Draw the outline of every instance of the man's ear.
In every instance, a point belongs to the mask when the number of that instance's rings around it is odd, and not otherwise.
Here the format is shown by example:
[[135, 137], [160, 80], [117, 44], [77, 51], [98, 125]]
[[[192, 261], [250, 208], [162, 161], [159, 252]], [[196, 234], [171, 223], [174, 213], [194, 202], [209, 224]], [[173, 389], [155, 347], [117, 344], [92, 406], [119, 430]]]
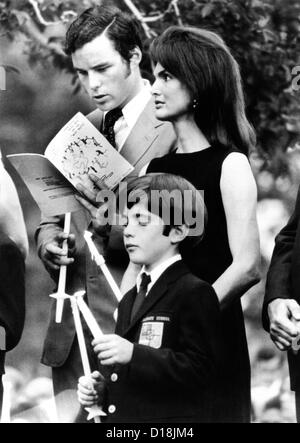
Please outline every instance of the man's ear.
[[189, 232], [189, 227], [184, 224], [182, 225], [176, 226], [171, 229], [170, 234], [170, 239], [172, 244], [178, 244], [180, 243], [188, 236]]
[[142, 53], [141, 49], [137, 46], [131, 51], [131, 55], [130, 62], [132, 66], [134, 66], [138, 67], [140, 64], [142, 60]]

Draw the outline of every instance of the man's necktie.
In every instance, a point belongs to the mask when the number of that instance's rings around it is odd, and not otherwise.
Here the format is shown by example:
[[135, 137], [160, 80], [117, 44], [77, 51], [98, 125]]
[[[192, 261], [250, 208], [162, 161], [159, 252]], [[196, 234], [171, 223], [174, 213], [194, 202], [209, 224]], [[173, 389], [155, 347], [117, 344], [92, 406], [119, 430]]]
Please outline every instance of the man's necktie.
[[146, 297], [148, 287], [151, 281], [151, 276], [143, 272], [142, 276], [140, 288], [135, 300], [133, 306], [131, 314], [131, 322], [141, 307]]
[[105, 117], [103, 129], [103, 134], [106, 139], [110, 142], [112, 146], [116, 148], [115, 136], [114, 129], [115, 123], [123, 116], [122, 111], [119, 107], [108, 112], [107, 113]]

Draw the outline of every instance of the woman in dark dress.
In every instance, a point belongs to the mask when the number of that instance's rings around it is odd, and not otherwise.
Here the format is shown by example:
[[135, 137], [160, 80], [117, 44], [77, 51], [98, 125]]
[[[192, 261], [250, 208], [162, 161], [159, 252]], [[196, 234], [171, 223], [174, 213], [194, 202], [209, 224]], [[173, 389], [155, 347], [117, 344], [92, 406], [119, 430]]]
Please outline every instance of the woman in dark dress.
[[[202, 243], [193, 251], [182, 251], [183, 258], [195, 274], [212, 284], [221, 303], [223, 335], [225, 343], [222, 379], [216, 390], [215, 422], [250, 422], [250, 366], [242, 308], [240, 299], [247, 290], [259, 281], [259, 239], [256, 220], [256, 209], [257, 193], [255, 183], [247, 157], [248, 152], [255, 144], [255, 135], [245, 115], [244, 102], [239, 67], [222, 39], [214, 33], [204, 30], [193, 28], [171, 27], [155, 40], [152, 46], [152, 58], [155, 64], [155, 82], [153, 89], [156, 105], [156, 118], [172, 122], [178, 139], [178, 149], [167, 156], [153, 160], [142, 172], [165, 172], [180, 175], [187, 179], [198, 189], [203, 191], [208, 213], [206, 232]], [[131, 285], [138, 270], [130, 264], [123, 281], [124, 291]]]

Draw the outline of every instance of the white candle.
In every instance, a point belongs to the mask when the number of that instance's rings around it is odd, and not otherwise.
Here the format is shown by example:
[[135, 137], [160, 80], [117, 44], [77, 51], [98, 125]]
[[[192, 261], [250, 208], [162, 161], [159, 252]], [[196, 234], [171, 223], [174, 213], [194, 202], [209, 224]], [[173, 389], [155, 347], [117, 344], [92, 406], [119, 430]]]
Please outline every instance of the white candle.
[[[56, 304], [56, 323], [62, 323], [62, 318], [64, 305], [64, 301], [66, 297], [66, 282], [67, 270], [67, 266], [63, 265], [60, 268], [59, 281], [58, 286], [58, 290], [56, 296], [57, 301]], [[68, 235], [70, 234], [71, 220], [71, 213], [66, 213], [65, 215], [64, 230], [64, 234]], [[64, 253], [68, 253], [68, 239], [64, 240], [62, 248]]]
[[89, 362], [88, 355], [85, 342], [81, 321], [76, 297], [70, 297], [71, 304], [74, 320], [76, 332], [77, 335], [80, 352], [85, 376], [88, 377], [91, 375], [90, 365]]
[[86, 323], [90, 330], [94, 338], [96, 339], [104, 335], [101, 329], [91, 311], [88, 306], [84, 300], [82, 295], [78, 295], [80, 296], [77, 296], [77, 303], [78, 307], [84, 318]]
[[1, 423], [6, 424], [12, 423], [11, 422], [11, 402], [12, 384], [10, 381], [6, 381], [6, 379], [4, 375], [3, 384], [3, 390], [4, 388], [3, 397], [2, 414], [1, 419]]
[[95, 245], [92, 239], [92, 235], [89, 231], [85, 231], [84, 236], [85, 239], [89, 248], [92, 258], [101, 269], [113, 292], [115, 296], [119, 303], [122, 300], [123, 296], [119, 288], [109, 270], [105, 263], [104, 257], [100, 254]]
[[[86, 378], [91, 378], [91, 370], [89, 362], [87, 350], [84, 336], [79, 310], [77, 302], [81, 297], [83, 293], [79, 293], [74, 295], [74, 297], [70, 297], [71, 304], [75, 326], [78, 341], [82, 363], [83, 364], [84, 374]], [[95, 405], [93, 407], [85, 409], [90, 413], [89, 417], [94, 418], [94, 423], [101, 423], [100, 416], [104, 416], [106, 415], [101, 408]]]

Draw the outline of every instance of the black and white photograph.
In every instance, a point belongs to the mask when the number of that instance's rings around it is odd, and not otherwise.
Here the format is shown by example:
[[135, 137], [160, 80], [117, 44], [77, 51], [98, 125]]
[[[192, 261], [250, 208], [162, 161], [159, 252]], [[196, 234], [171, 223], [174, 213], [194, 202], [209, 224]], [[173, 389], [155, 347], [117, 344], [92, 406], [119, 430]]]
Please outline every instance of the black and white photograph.
[[101, 436], [105, 439], [200, 439], [199, 424], [255, 424], [300, 423], [300, 0], [0, 0], [0, 424], [102, 424]]

